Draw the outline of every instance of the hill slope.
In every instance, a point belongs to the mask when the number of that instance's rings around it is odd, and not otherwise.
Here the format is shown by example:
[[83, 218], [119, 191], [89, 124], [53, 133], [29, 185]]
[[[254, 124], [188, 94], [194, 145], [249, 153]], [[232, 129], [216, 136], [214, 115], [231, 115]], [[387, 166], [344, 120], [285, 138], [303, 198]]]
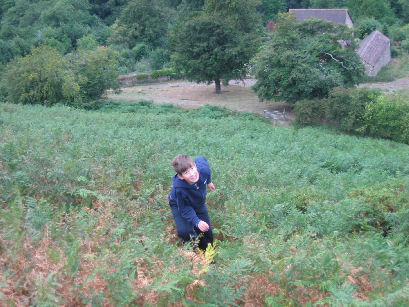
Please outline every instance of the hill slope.
[[[0, 220], [0, 298], [10, 303], [21, 304], [171, 305], [206, 303], [220, 305], [251, 303], [274, 305], [305, 304], [310, 301], [341, 305], [367, 302], [390, 305], [402, 304], [408, 301], [409, 255], [408, 251], [409, 147], [399, 143], [340, 135], [324, 129], [307, 128], [298, 130], [275, 127], [257, 115], [235, 113], [226, 109], [207, 106], [197, 110], [186, 111], [170, 106], [142, 102], [131, 104], [110, 103], [100, 110], [90, 112], [63, 107], [47, 107], [0, 104], [0, 202], [2, 209]], [[208, 205], [218, 239], [214, 265], [207, 265], [213, 255], [195, 256], [188, 245], [178, 246], [167, 198], [172, 172], [170, 161], [178, 153], [205, 156], [211, 164], [216, 191], [208, 195]]]

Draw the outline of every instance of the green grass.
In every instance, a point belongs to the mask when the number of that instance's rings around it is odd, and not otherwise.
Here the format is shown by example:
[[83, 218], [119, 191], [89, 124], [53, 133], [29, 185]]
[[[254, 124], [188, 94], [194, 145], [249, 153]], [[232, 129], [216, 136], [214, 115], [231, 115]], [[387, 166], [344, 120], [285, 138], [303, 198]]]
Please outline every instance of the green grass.
[[[107, 103], [95, 111], [83, 111], [61, 106], [51, 107], [0, 104], [0, 263], [0, 299], [10, 306], [22, 304], [55, 305], [140, 305], [153, 306], [180, 303], [190, 306], [205, 303], [209, 305], [239, 305], [256, 299], [271, 306], [282, 305], [328, 304], [332, 306], [359, 305], [398, 306], [408, 304], [409, 253], [408, 246], [409, 226], [409, 146], [395, 142], [341, 135], [322, 128], [287, 129], [273, 126], [262, 117], [209, 106], [188, 112], [168, 105], [154, 105], [148, 102], [130, 103]], [[210, 266], [190, 254], [191, 246], [178, 246], [167, 198], [173, 172], [169, 161], [179, 153], [205, 156], [211, 164], [216, 191], [208, 194], [208, 204], [217, 239], [216, 264]], [[256, 287], [256, 281], [261, 275], [268, 282]]]

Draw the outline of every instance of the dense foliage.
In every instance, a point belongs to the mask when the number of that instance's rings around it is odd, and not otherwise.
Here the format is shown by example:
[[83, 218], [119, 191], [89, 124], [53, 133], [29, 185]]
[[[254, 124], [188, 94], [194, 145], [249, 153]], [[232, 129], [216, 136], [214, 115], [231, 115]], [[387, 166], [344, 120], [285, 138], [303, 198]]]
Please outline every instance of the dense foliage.
[[[254, 305], [287, 306], [315, 304], [334, 306], [403, 306], [408, 302], [409, 252], [408, 238], [409, 170], [409, 146], [395, 142], [335, 134], [324, 129], [306, 128], [296, 130], [276, 127], [255, 115], [237, 114], [227, 110], [208, 106], [198, 110], [184, 111], [168, 105], [157, 106], [143, 100], [139, 103], [105, 103], [99, 111], [83, 111], [61, 106], [46, 108], [42, 106], [1, 104], [0, 113], [0, 300], [10, 305], [176, 305], [240, 305], [245, 302]], [[208, 194], [208, 204], [217, 239], [217, 248], [203, 257], [192, 254], [190, 245], [178, 246], [167, 198], [173, 172], [169, 164], [172, 157], [182, 152], [206, 156], [211, 164], [216, 191]], [[213, 257], [217, 263], [208, 265]]]
[[110, 43], [114, 45], [123, 45], [131, 49], [134, 48], [137, 43], [144, 43], [152, 48], [162, 46], [165, 44], [164, 38], [167, 31], [167, 22], [165, 12], [160, 6], [159, 1], [145, 0], [135, 0], [129, 2], [123, 9], [119, 17], [112, 27], [112, 33], [110, 39]]
[[352, 32], [344, 25], [338, 25], [318, 19], [312, 19], [300, 22], [291, 14], [282, 14], [277, 22], [273, 33], [253, 62], [253, 71], [257, 81], [253, 88], [261, 100], [272, 100], [285, 101], [292, 104], [301, 99], [321, 98], [326, 97], [331, 89], [337, 86], [349, 87], [358, 83], [361, 79], [364, 69], [356, 52]]
[[216, 93], [220, 93], [221, 80], [225, 79], [242, 78], [246, 73], [246, 65], [258, 49], [260, 35], [259, 31], [260, 21], [256, 13], [256, 1], [237, 0], [229, 2], [206, 0], [204, 10], [197, 14], [181, 19], [172, 30], [170, 40], [170, 46], [172, 54], [172, 61], [176, 71], [188, 79], [198, 82], [215, 82]]
[[[0, 57], [0, 62], [6, 63], [16, 56], [27, 54], [32, 46], [47, 44], [58, 49], [63, 53], [70, 52], [76, 48], [78, 39], [88, 35], [94, 35], [99, 45], [106, 45], [109, 37], [115, 44], [119, 43], [124, 45], [131, 44], [131, 48], [138, 42], [148, 42], [153, 46], [166, 44], [168, 24], [172, 24], [179, 18], [188, 15], [192, 12], [202, 10], [205, 2], [196, 0], [161, 0], [149, 1], [139, 0], [135, 1], [123, 0], [57, 0], [49, 0], [35, 1], [25, 0], [13, 1], [6, 0], [0, 2]], [[396, 31], [409, 22], [409, 0], [270, 0], [261, 0], [257, 6], [257, 10], [265, 25], [271, 20], [275, 20], [279, 12], [286, 12], [290, 8], [348, 8], [355, 24], [358, 25], [368, 19], [373, 19], [381, 24], [381, 30], [386, 34]], [[221, 3], [233, 3], [236, 1], [217, 1]]]
[[7, 66], [4, 77], [7, 98], [10, 102], [28, 104], [43, 104], [49, 106], [58, 103], [63, 103], [76, 102], [80, 97], [80, 90], [73, 72], [69, 67], [68, 61], [54, 49], [45, 46], [34, 49], [29, 55], [16, 59]]
[[369, 136], [385, 138], [404, 143], [409, 144], [409, 104], [408, 95], [403, 92], [390, 95], [381, 94], [379, 90], [368, 89], [364, 88], [360, 89], [344, 89], [338, 88], [330, 92], [329, 97], [325, 99], [303, 100], [297, 102], [295, 109], [297, 125], [312, 125], [327, 124], [335, 127], [344, 132]]
[[46, 46], [41, 46], [33, 49], [29, 55], [14, 60], [8, 64], [5, 70], [3, 78], [4, 86], [4, 94], [9, 102], [27, 104], [40, 104], [50, 106], [59, 103], [83, 107], [101, 98], [105, 93], [107, 89], [119, 90], [119, 85], [117, 78], [117, 73], [115, 69], [115, 59], [105, 50], [98, 49], [92, 50], [80, 50], [77, 52], [63, 56], [54, 49]]
[[[409, 6], [408, 0], [279, 0], [244, 1], [240, 4], [241, 0], [218, 1], [190, 0], [157, 0], [153, 1], [139, 0], [134, 1], [126, 0], [48, 0], [36, 1], [26, 0], [12, 1], [6, 0], [0, 2], [0, 73], [11, 60], [17, 57], [28, 55], [34, 47], [45, 45], [55, 48], [63, 55], [74, 52], [79, 48], [95, 46], [106, 46], [117, 51], [118, 61], [117, 69], [119, 73], [126, 74], [135, 72], [144, 73], [170, 67], [169, 30], [176, 24], [183, 24], [186, 19], [195, 14], [209, 13], [221, 16], [220, 20], [225, 31], [233, 29], [237, 32], [231, 33], [227, 45], [233, 42], [242, 45], [236, 50], [231, 50], [232, 57], [220, 56], [224, 60], [219, 62], [223, 67], [229, 60], [228, 67], [239, 65], [238, 56], [244, 56], [241, 62], [248, 62], [249, 55], [255, 54], [249, 48], [257, 49], [259, 42], [254, 43], [254, 38], [259, 36], [261, 29], [253, 24], [256, 19], [262, 20], [264, 26], [271, 21], [276, 20], [279, 13], [287, 12], [289, 8], [348, 8], [358, 31], [356, 37], [363, 37], [375, 28], [392, 38], [392, 56], [399, 57], [409, 53]], [[235, 69], [230, 77], [238, 77], [245, 70]], [[220, 59], [214, 55], [212, 65]], [[211, 79], [203, 77], [199, 79]]]

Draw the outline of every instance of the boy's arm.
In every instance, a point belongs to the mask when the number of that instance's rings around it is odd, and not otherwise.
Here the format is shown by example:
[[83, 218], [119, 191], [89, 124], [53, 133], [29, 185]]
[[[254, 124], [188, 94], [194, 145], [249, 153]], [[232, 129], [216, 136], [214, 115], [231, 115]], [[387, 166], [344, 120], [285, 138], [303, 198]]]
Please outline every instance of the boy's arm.
[[210, 166], [207, 160], [203, 157], [197, 157], [195, 160], [196, 165], [199, 172], [200, 173], [205, 176], [207, 180], [207, 184], [209, 184], [212, 182], [211, 177], [211, 173]]
[[198, 227], [199, 223], [201, 220], [197, 217], [196, 213], [193, 208], [189, 205], [185, 203], [184, 199], [180, 197], [178, 197], [177, 200], [177, 205], [180, 213], [182, 217], [195, 226]]

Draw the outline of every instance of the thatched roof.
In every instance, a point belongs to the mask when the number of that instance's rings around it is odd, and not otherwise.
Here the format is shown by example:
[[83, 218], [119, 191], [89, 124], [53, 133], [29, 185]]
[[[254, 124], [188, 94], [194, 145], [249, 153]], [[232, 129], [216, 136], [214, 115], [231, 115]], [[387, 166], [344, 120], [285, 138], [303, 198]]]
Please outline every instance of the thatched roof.
[[390, 48], [390, 39], [377, 30], [374, 31], [362, 41], [357, 51], [363, 61], [371, 65], [375, 65], [381, 57], [385, 51], [385, 50]]
[[325, 20], [330, 21], [337, 24], [346, 24], [348, 18], [351, 20], [349, 13], [347, 9], [289, 9], [289, 13], [295, 13], [296, 18], [301, 21], [312, 18], [322, 19]]

